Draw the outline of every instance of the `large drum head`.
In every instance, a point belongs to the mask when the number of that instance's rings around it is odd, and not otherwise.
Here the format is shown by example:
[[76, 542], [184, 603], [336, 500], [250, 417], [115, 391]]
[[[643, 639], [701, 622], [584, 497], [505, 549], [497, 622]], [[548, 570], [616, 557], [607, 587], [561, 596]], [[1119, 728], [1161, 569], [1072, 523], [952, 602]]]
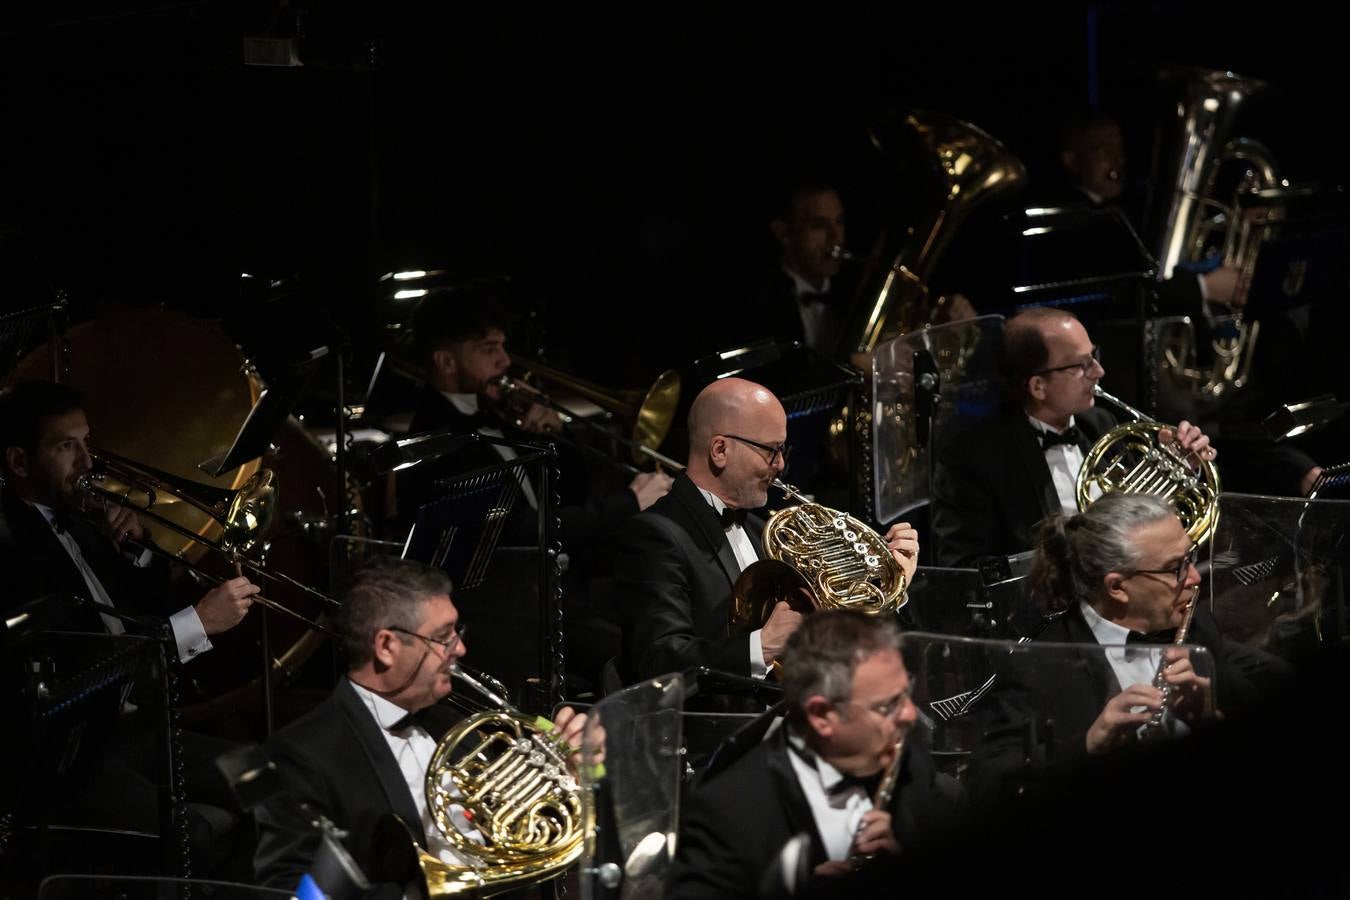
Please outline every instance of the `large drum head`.
[[[226, 452], [261, 392], [260, 380], [250, 372], [237, 345], [211, 324], [174, 311], [151, 309], [123, 309], [110, 316], [78, 323], [67, 332], [70, 383], [84, 392], [92, 445], [189, 481], [235, 490], [246, 482], [261, 464], [254, 460], [217, 478], [208, 477], [197, 464]], [[221, 529], [209, 516], [172, 497], [159, 496], [154, 510], [209, 541], [219, 538]], [[197, 560], [203, 551], [201, 545], [142, 517], [156, 544], [188, 559]], [[49, 352], [44, 344], [24, 358], [15, 370], [14, 379], [50, 379]]]

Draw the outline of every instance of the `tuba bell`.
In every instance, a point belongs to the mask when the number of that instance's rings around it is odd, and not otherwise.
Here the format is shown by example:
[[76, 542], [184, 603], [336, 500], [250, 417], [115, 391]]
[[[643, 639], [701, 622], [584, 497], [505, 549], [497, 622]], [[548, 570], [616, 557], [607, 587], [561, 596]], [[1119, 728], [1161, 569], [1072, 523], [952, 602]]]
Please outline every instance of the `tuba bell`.
[[733, 632], [761, 628], [778, 600], [796, 598], [800, 588], [806, 588], [815, 609], [847, 609], [872, 614], [892, 614], [907, 602], [907, 577], [881, 536], [854, 517], [806, 499], [793, 487], [776, 480], [774, 484], [799, 503], [775, 512], [768, 521], [762, 537], [766, 558], [746, 568], [733, 587], [729, 626]]
[[1077, 504], [1080, 510], [1086, 509], [1098, 495], [1113, 492], [1153, 494], [1162, 497], [1171, 505], [1193, 543], [1202, 544], [1212, 535], [1219, 516], [1218, 497], [1222, 489], [1216, 465], [1211, 460], [1202, 460], [1198, 471], [1194, 471], [1185, 456], [1174, 447], [1160, 442], [1158, 433], [1166, 427], [1098, 387], [1094, 387], [1094, 395], [1121, 408], [1135, 420], [1116, 426], [1100, 437], [1085, 456], [1076, 481]]
[[959, 226], [977, 205], [1025, 181], [1025, 167], [1003, 144], [975, 126], [944, 114], [915, 110], [873, 130], [872, 142], [906, 169], [905, 191], [923, 210], [914, 217], [900, 213], [886, 231], [883, 257], [890, 262], [887, 270], [865, 276], [840, 334], [839, 355], [844, 359], [857, 352], [869, 353], [885, 340], [940, 320], [941, 304], [929, 298], [928, 282], [941, 254]]
[[[486, 698], [493, 708], [478, 712], [458, 723], [439, 742], [427, 769], [425, 784], [427, 807], [434, 824], [467, 865], [449, 864], [408, 843], [407, 830], [385, 826], [386, 858], [410, 871], [413, 850], [426, 897], [466, 896], [481, 897], [538, 884], [557, 876], [579, 858], [584, 848], [585, 824], [579, 785], [568, 770], [567, 760], [572, 751], [552, 732], [552, 722], [514, 710], [498, 693], [457, 665], [450, 672]], [[452, 817], [452, 807], [461, 807], [481, 838], [481, 842], [461, 831]]]

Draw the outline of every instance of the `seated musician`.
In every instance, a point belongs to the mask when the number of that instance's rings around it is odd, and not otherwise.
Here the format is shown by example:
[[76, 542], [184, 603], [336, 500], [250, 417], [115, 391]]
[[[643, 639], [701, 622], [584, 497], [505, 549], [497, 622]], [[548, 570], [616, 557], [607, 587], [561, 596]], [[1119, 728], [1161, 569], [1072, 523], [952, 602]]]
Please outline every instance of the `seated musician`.
[[[694, 400], [687, 420], [690, 443], [687, 471], [676, 478], [670, 494], [630, 521], [618, 538], [615, 554], [615, 589], [624, 636], [620, 675], [629, 683], [703, 665], [740, 675], [764, 676], [801, 620], [801, 613], [782, 600], [776, 604], [762, 628], [744, 634], [728, 634], [732, 587], [743, 570], [762, 557], [758, 541], [764, 524], [746, 515], [766, 505], [770, 486], [785, 467], [787, 417], [779, 400], [763, 386], [733, 376], [709, 384]], [[887, 542], [909, 578], [917, 564], [917, 533], [906, 524], [896, 524], [887, 534]]]
[[[512, 361], [506, 349], [505, 316], [487, 297], [454, 293], [428, 296], [414, 314], [415, 341], [424, 362], [427, 383], [409, 428], [410, 434], [443, 430], [525, 441], [562, 430], [563, 424], [557, 413], [542, 404], [531, 404], [519, 418], [500, 404], [502, 393], [494, 381], [508, 371]], [[671, 477], [659, 472], [635, 475], [625, 490], [593, 493], [572, 490], [573, 503], [565, 503], [559, 511], [567, 552], [575, 553], [628, 516], [648, 507], [669, 489]], [[400, 473], [397, 492], [401, 514], [410, 524], [418, 506], [435, 496], [434, 481], [515, 458], [514, 449], [485, 443]], [[508, 543], [533, 544], [535, 531], [525, 515], [509, 526]], [[528, 509], [538, 508], [534, 487], [527, 478], [521, 489]], [[571, 465], [563, 481], [585, 483]]]
[[[1032, 654], [1025, 665], [999, 675], [994, 691], [982, 701], [991, 717], [971, 763], [972, 776], [983, 792], [1006, 788], [1005, 779], [1044, 765], [1064, 766], [1114, 751], [1135, 741], [1137, 730], [1161, 710], [1162, 693], [1153, 685], [1160, 665], [1172, 696], [1160, 724], [1168, 734], [1181, 734], [1217, 709], [1230, 716], [1251, 711], [1288, 675], [1287, 665], [1275, 658], [1222, 637], [1212, 615], [1201, 605], [1196, 608], [1184, 641], [1208, 649], [1217, 685], [1198, 673], [1185, 648], [1157, 646], [1140, 653], [1118, 650], [1084, 655], [1077, 670], [1083, 677], [1068, 677], [1062, 665], [1037, 673]], [[1039, 527], [1031, 579], [1033, 592], [1045, 611], [1056, 615], [1033, 642], [1111, 645], [1134, 643], [1171, 644], [1202, 579], [1194, 564], [1196, 548], [1167, 502], [1155, 496], [1111, 493], [1095, 501], [1086, 511], [1072, 516], [1054, 515]], [[1027, 753], [1028, 734], [1037, 734], [1037, 744]]]
[[[781, 849], [797, 833], [809, 836], [808, 862], [817, 880], [845, 876], [853, 869], [849, 858], [890, 855], [916, 847], [926, 831], [945, 823], [956, 812], [956, 783], [935, 771], [925, 727], [916, 727], [917, 711], [910, 697], [911, 681], [899, 651], [899, 634], [892, 619], [832, 609], [808, 616], [786, 643], [783, 680], [787, 714], [785, 724], [741, 758], [697, 787], [683, 812], [669, 899], [758, 897], [768, 869], [776, 864]], [[904, 741], [899, 772], [888, 806], [874, 809], [877, 787], [901, 737]], [[823, 896], [849, 896], [845, 884], [837, 883], [838, 893], [816, 884]]]
[[[1001, 365], [1010, 397], [995, 413], [960, 433], [942, 447], [936, 458], [931, 509], [937, 565], [972, 567], [983, 556], [1016, 554], [1030, 549], [1034, 526], [1051, 514], [1077, 512], [1076, 481], [1086, 453], [1095, 441], [1116, 423], [1110, 412], [1096, 407], [1093, 390], [1105, 371], [1085, 327], [1070, 313], [1054, 308], [1030, 308], [1005, 323]], [[1199, 460], [1212, 461], [1217, 453], [1200, 429], [1183, 420], [1174, 433], [1180, 448]], [[1161, 439], [1172, 440], [1172, 429], [1163, 429]]]
[[[428, 296], [413, 317], [416, 338], [428, 380], [410, 427], [411, 434], [439, 430], [521, 441], [537, 441], [563, 428], [557, 413], [540, 404], [532, 404], [519, 417], [501, 404], [501, 394], [494, 380], [505, 374], [512, 363], [505, 344], [506, 318], [487, 294], [458, 292]], [[604, 662], [618, 652], [618, 632], [603, 598], [588, 591], [590, 580], [605, 572], [605, 538], [630, 517], [662, 497], [670, 489], [671, 477], [660, 471], [635, 475], [625, 487], [610, 483], [610, 472], [592, 472], [589, 462], [563, 444], [559, 448], [559, 538], [566, 561], [562, 584], [569, 674], [580, 689], [587, 689], [599, 680]], [[405, 526], [412, 526], [419, 506], [436, 497], [435, 481], [515, 459], [515, 449], [483, 442], [398, 473], [398, 503]], [[534, 546], [538, 542], [536, 485], [527, 473], [519, 485], [521, 494], [506, 521], [500, 542], [507, 546]]]
[[[44, 382], [21, 382], [0, 391], [0, 444], [4, 449], [4, 485], [0, 492], [0, 562], [6, 578], [3, 608], [53, 595], [51, 626], [60, 630], [119, 635], [153, 632], [166, 623], [174, 645], [169, 657], [187, 664], [212, 648], [211, 637], [233, 629], [246, 614], [260, 588], [243, 577], [230, 579], [206, 592], [196, 603], [173, 610], [168, 569], [135, 543], [147, 540], [136, 513], [114, 504], [104, 509], [83, 493], [76, 482], [92, 468], [87, 444], [90, 432], [81, 394], [70, 386]], [[62, 775], [53, 794], [42, 799], [52, 821], [157, 832], [159, 824], [159, 756], [162, 725], [136, 706], [145, 704], [140, 683], [128, 702], [84, 734], [76, 764]], [[180, 761], [184, 767], [188, 825], [198, 872], [211, 874], [215, 865], [232, 867], [220, 873], [232, 878], [245, 831], [237, 805], [211, 761], [230, 744], [206, 735], [182, 731]], [[113, 613], [136, 617], [128, 622]]]
[[[12, 602], [56, 593], [84, 599], [132, 615], [166, 613], [154, 604], [164, 595], [163, 570], [151, 564], [150, 553], [133, 545], [146, 537], [135, 512], [113, 504], [103, 508], [79, 489], [76, 482], [92, 468], [87, 446], [90, 430], [80, 392], [69, 386], [43, 382], [22, 382], [0, 391], [0, 441], [4, 448], [0, 552], [6, 556], [7, 600]], [[229, 630], [241, 621], [260, 589], [241, 576], [214, 587], [197, 602], [168, 616], [180, 660], [186, 662], [211, 648], [210, 636]], [[98, 614], [94, 606], [70, 606], [65, 623], [73, 629], [122, 634], [128, 625], [112, 615]]]
[[[266, 885], [293, 891], [314, 863], [321, 839], [311, 822], [320, 814], [348, 833], [344, 845], [368, 878], [378, 878], [376, 824], [390, 813], [398, 815], [428, 853], [450, 864], [464, 865], [428, 813], [425, 787], [428, 768], [439, 738], [463, 716], [443, 702], [452, 692], [450, 669], [468, 652], [448, 579], [439, 571], [408, 560], [387, 559], [372, 564], [354, 574], [340, 613], [339, 630], [347, 671], [331, 695], [308, 714], [274, 734], [267, 748], [287, 789], [258, 810], [260, 836], [255, 861], [256, 877]], [[586, 717], [564, 707], [554, 723], [571, 745], [577, 746]], [[376, 896], [401, 897], [403, 884], [374, 884]]]

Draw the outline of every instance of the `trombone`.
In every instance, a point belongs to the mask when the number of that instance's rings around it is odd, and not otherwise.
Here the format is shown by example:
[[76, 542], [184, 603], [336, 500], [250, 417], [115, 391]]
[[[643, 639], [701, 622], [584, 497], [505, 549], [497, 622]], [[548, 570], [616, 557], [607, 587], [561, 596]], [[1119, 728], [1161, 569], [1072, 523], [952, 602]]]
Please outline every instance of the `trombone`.
[[[515, 424], [520, 428], [525, 413], [531, 404], [538, 403], [558, 413], [565, 424], [577, 424], [600, 431], [608, 438], [618, 441], [631, 451], [633, 462], [649, 459], [674, 470], [683, 470], [683, 465], [657, 451], [670, 429], [680, 399], [681, 379], [675, 370], [664, 371], [646, 392], [609, 391], [539, 362], [517, 360], [516, 364], [527, 372], [563, 386], [621, 419], [633, 422], [631, 437], [614, 433], [597, 425], [537, 387], [504, 374], [490, 382], [501, 392], [502, 401], [516, 416]], [[612, 458], [589, 446], [562, 438], [565, 442], [601, 457], [635, 475], [640, 471], [635, 466]]]
[[[88, 451], [93, 467], [78, 477], [76, 487], [86, 497], [99, 503], [106, 510], [110, 503], [127, 508], [174, 533], [223, 556], [241, 573], [245, 569], [264, 578], [293, 586], [337, 609], [341, 604], [322, 593], [248, 557], [257, 548], [267, 549], [264, 537], [277, 507], [277, 489], [273, 471], [262, 467], [238, 489], [219, 488], [184, 479], [92, 446]], [[179, 501], [206, 515], [223, 530], [220, 539], [214, 541], [164, 516], [155, 506]], [[175, 563], [185, 564], [195, 576], [217, 585], [224, 580], [203, 570], [177, 554], [167, 551], [148, 539], [131, 543]], [[259, 593], [252, 598], [264, 607], [296, 619], [308, 627], [332, 636], [333, 630], [288, 607]]]

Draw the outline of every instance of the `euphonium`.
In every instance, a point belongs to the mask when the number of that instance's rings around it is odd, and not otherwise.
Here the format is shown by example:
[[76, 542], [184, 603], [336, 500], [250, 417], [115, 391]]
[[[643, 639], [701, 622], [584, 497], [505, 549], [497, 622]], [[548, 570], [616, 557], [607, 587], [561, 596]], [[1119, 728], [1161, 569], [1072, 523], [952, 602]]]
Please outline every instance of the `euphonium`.
[[763, 545], [767, 558], [746, 568], [733, 587], [730, 621], [732, 630], [761, 628], [778, 599], [793, 598], [801, 586], [808, 589], [816, 609], [848, 609], [874, 614], [895, 612], [907, 602], [907, 577], [881, 536], [854, 517], [806, 499], [794, 487], [775, 480], [775, 485], [800, 503], [774, 512], [763, 532]]
[[[451, 673], [488, 699], [494, 709], [478, 712], [461, 721], [440, 740], [427, 770], [425, 785], [427, 804], [433, 822], [467, 865], [449, 865], [419, 849], [418, 861], [429, 897], [465, 895], [482, 897], [543, 882], [561, 873], [582, 854], [585, 831], [579, 787], [566, 765], [571, 749], [561, 742], [549, 720], [522, 714], [481, 681], [457, 666]], [[451, 817], [451, 808], [458, 806], [477, 831], [481, 841], [461, 832]]]
[[1203, 543], [1211, 535], [1218, 520], [1218, 496], [1222, 488], [1217, 469], [1212, 461], [1200, 460], [1199, 471], [1194, 470], [1185, 454], [1158, 439], [1159, 432], [1166, 427], [1098, 387], [1094, 387], [1094, 395], [1121, 408], [1136, 420], [1113, 427], [1091, 447], [1078, 473], [1076, 491], [1079, 510], [1086, 509], [1097, 495], [1116, 491], [1158, 495], [1169, 502], [1194, 543]]

